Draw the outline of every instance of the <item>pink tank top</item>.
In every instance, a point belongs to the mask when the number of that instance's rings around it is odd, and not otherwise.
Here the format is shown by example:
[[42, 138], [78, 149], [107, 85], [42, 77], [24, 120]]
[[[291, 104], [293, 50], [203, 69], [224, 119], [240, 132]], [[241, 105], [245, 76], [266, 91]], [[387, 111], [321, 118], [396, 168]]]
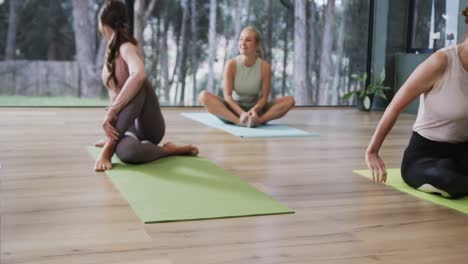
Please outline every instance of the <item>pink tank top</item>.
[[[137, 78], [135, 74], [131, 73], [132, 69], [129, 69], [128, 65], [122, 57], [118, 56], [115, 62], [115, 76], [118, 82], [117, 84], [110, 80], [107, 86], [111, 102], [107, 112], [114, 115], [120, 112], [132, 99], [138, 92], [142, 86], [143, 82]], [[104, 84], [106, 84], [109, 73], [107, 67], [103, 66], [102, 77]], [[143, 60], [139, 49], [136, 55]]]
[[448, 63], [447, 68], [440, 82], [433, 87], [430, 91], [421, 95], [417, 118], [413, 126], [413, 130], [424, 137], [435, 141], [456, 143], [468, 141], [468, 72], [463, 66], [458, 55], [457, 45], [442, 49], [448, 57]]
[[107, 80], [110, 74], [108, 71], [106, 66], [104, 66], [102, 73], [102, 80], [104, 84], [105, 84], [109, 91], [111, 99], [115, 99], [115, 98], [120, 92], [123, 87], [129, 76], [129, 71], [128, 67], [126, 63], [122, 58], [121, 56], [118, 56], [115, 61], [115, 76], [118, 82], [118, 85], [114, 84], [112, 80], [109, 81], [109, 85], [106, 85]]

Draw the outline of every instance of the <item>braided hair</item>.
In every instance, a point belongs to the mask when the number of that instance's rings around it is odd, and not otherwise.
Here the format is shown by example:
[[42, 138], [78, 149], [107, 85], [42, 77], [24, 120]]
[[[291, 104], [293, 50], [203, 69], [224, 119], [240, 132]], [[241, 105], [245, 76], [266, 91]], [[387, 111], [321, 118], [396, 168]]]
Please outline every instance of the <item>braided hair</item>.
[[107, 50], [105, 63], [106, 67], [110, 74], [106, 81], [106, 85], [108, 85], [109, 81], [112, 80], [118, 85], [118, 81], [115, 75], [115, 61], [119, 54], [119, 50], [121, 45], [127, 42], [137, 45], [137, 41], [129, 32], [129, 20], [126, 6], [123, 2], [115, 0], [109, 0], [104, 3], [99, 12], [98, 17], [101, 25], [106, 25], [110, 27], [115, 32], [112, 38], [110, 39]]

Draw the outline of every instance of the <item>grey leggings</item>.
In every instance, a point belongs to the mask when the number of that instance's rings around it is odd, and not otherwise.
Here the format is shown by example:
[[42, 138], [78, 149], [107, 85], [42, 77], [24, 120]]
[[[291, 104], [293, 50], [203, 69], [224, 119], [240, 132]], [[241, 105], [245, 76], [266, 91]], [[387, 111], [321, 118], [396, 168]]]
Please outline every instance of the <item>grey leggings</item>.
[[165, 133], [165, 123], [161, 111], [158, 99], [149, 82], [146, 80], [138, 93], [119, 113], [116, 120], [115, 125], [120, 137], [117, 144], [115, 152], [119, 159], [126, 163], [135, 164], [145, 163], [151, 161], [159, 159], [166, 156], [162, 147], [158, 146], [162, 139]]

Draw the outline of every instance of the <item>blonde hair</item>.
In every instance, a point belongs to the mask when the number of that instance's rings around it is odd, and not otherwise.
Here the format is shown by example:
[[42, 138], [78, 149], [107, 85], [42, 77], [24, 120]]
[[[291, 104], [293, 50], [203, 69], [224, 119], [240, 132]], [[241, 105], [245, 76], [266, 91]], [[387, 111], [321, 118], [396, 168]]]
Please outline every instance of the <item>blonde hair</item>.
[[243, 28], [241, 32], [242, 34], [242, 32], [247, 30], [255, 33], [255, 39], [258, 46], [256, 52], [258, 56], [262, 59], [264, 58], [264, 54], [262, 46], [262, 40], [261, 35], [257, 28], [256, 28], [252, 26], [248, 26], [244, 28]]
[[468, 24], [468, 5], [467, 8], [466, 6], [462, 12], [462, 14], [465, 18], [465, 24]]

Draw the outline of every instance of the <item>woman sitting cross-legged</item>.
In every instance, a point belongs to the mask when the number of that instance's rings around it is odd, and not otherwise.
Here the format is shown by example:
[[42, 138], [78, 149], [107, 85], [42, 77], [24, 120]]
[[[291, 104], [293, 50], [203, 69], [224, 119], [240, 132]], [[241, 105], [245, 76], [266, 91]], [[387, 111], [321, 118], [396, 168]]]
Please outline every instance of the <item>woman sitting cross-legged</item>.
[[239, 46], [240, 55], [233, 59], [227, 62], [224, 74], [224, 99], [221, 98], [205, 90], [199, 96], [200, 101], [209, 112], [218, 117], [224, 122], [243, 126], [254, 127], [262, 125], [271, 120], [281, 118], [294, 106], [295, 102], [293, 96], [287, 96], [268, 102], [271, 86], [271, 66], [262, 59], [261, 40], [259, 32], [254, 27], [247, 27], [240, 33]]

